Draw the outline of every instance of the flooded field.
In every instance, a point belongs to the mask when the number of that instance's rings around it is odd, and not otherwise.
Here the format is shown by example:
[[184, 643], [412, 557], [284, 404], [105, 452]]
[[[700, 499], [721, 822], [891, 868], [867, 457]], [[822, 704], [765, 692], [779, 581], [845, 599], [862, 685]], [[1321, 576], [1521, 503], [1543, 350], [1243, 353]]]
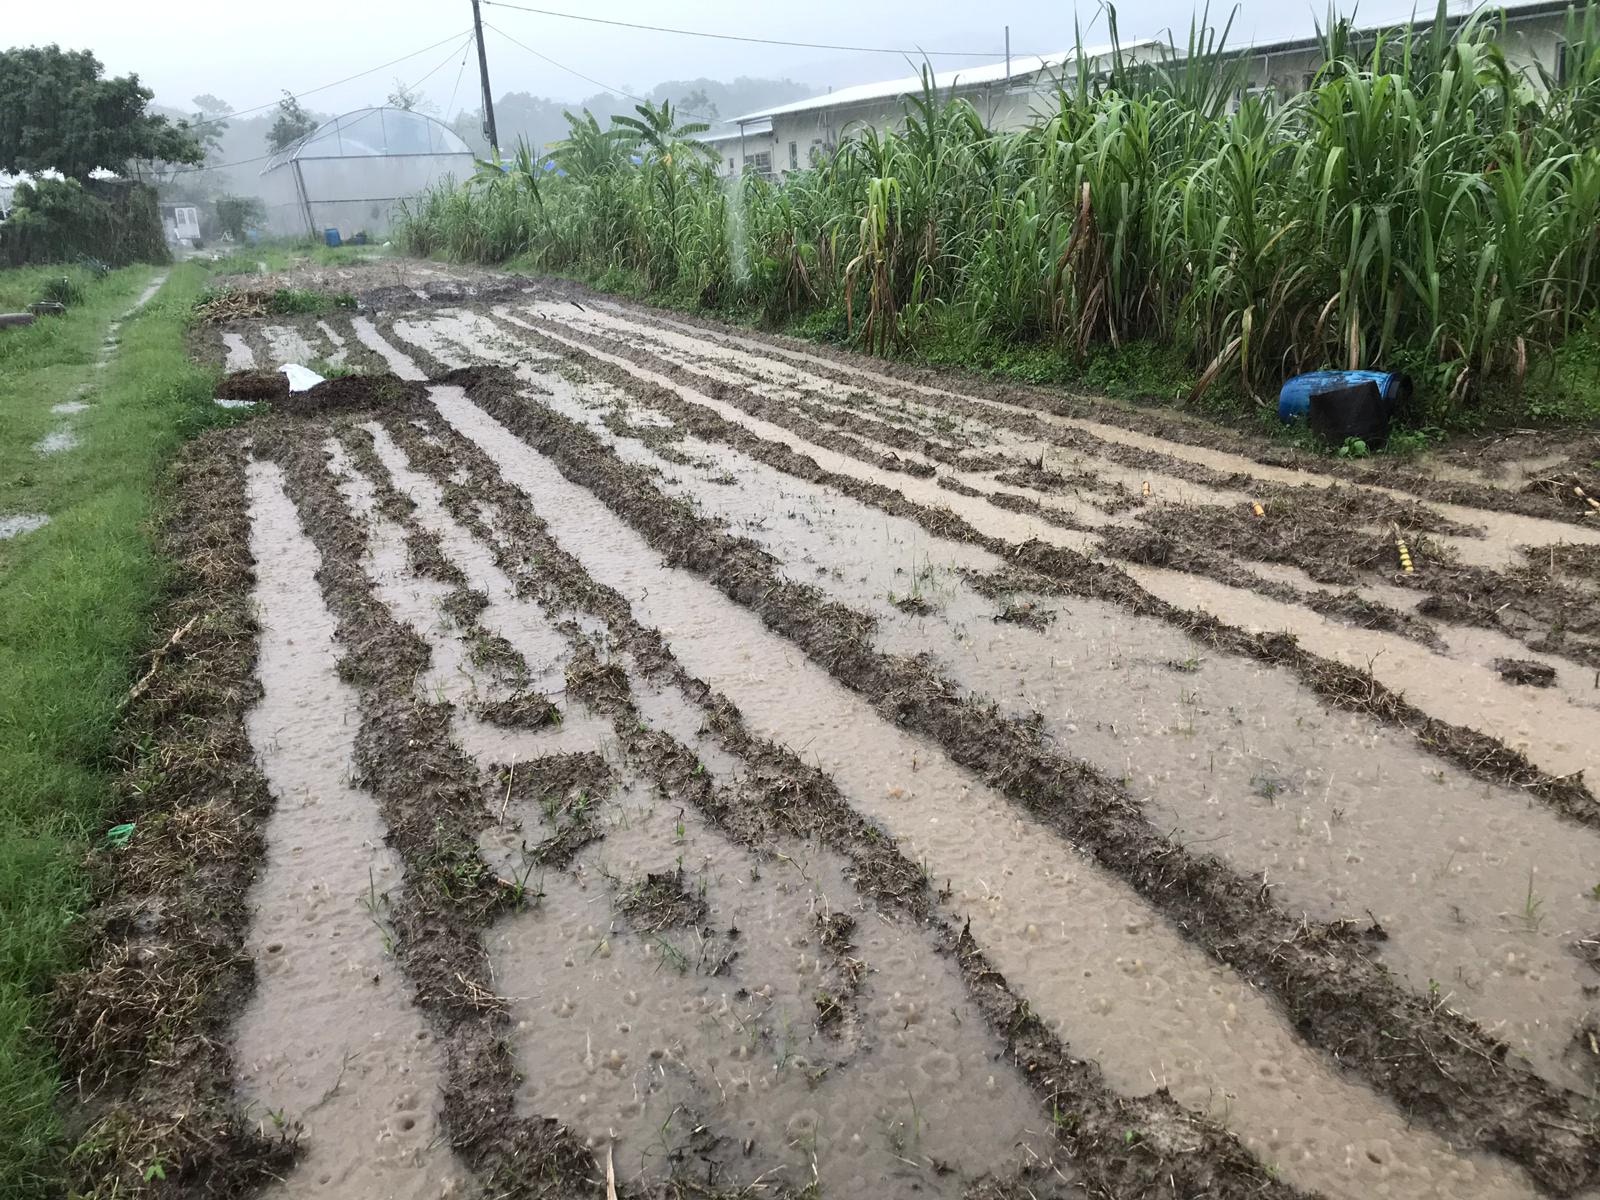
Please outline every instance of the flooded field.
[[558, 285], [428, 275], [380, 284], [357, 311], [211, 328], [206, 351], [235, 372], [319, 359], [355, 372], [294, 396], [245, 374], [219, 394], [267, 400], [264, 412], [203, 442], [186, 467], [247, 530], [253, 572], [228, 586], [256, 615], [254, 652], [238, 658], [239, 728], [265, 801], [250, 819], [261, 848], [237, 945], [256, 980], [233, 1014], [223, 1066], [243, 1118], [238, 1144], [273, 1160], [273, 1191], [330, 1196], [1498, 1197], [1592, 1195], [1600, 1184], [1600, 810], [1585, 778], [1600, 754], [1600, 527], [1540, 482], [1566, 462], [1549, 452], [1345, 471], [1089, 399], [981, 385], [623, 305]]

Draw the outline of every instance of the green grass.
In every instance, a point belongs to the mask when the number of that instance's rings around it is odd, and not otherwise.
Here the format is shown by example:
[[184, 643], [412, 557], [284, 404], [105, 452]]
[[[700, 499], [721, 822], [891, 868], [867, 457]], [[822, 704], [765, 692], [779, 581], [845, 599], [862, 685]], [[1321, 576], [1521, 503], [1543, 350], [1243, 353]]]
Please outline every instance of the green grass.
[[[0, 335], [0, 512], [43, 511], [53, 520], [41, 530], [0, 544], [0, 829], [0, 1098], [0, 1192], [11, 1198], [60, 1193], [59, 1157], [65, 1148], [53, 1101], [61, 1084], [49, 1042], [37, 1031], [51, 979], [78, 961], [72, 923], [85, 902], [84, 849], [105, 834], [114, 765], [110, 760], [120, 701], [130, 686], [164, 580], [152, 542], [155, 495], [162, 466], [181, 439], [231, 416], [211, 405], [213, 375], [186, 360], [182, 335], [191, 305], [205, 282], [205, 268], [186, 263], [175, 268], [158, 297], [121, 327], [122, 342], [104, 371], [93, 368], [107, 324], [127, 310], [155, 272], [149, 267], [127, 268], [88, 285], [86, 303], [62, 317]], [[76, 449], [43, 459], [31, 448], [39, 436], [69, 420], [84, 440]], [[91, 383], [90, 408], [70, 419], [51, 415], [50, 405], [69, 399], [81, 383]], [[0, 272], [0, 296], [31, 286], [36, 272]]]
[[[93, 274], [87, 268], [73, 265], [52, 265], [41, 267], [27, 267], [0, 271], [0, 312], [15, 312], [26, 311], [29, 305], [43, 298], [64, 277], [79, 289], [87, 289], [93, 281]], [[0, 361], [4, 360], [6, 352], [0, 342]]]
[[268, 272], [278, 272], [307, 261], [319, 266], [347, 266], [387, 256], [391, 253], [378, 244], [330, 248], [320, 241], [300, 240], [274, 241], [239, 247], [217, 261], [213, 268], [217, 275], [246, 275], [262, 273], [262, 263]]

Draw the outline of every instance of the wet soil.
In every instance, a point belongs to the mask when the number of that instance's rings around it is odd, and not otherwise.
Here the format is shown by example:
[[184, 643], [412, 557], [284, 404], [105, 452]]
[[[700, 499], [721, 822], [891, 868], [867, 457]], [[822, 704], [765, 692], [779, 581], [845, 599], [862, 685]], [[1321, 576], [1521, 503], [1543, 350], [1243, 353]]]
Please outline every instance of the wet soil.
[[153, 623], [160, 647], [175, 630], [188, 628], [125, 716], [122, 778], [112, 822], [133, 827], [125, 850], [107, 843], [89, 861], [97, 903], [85, 920], [88, 965], [57, 983], [52, 1028], [73, 1085], [67, 1120], [78, 1147], [70, 1161], [75, 1182], [87, 1195], [141, 1194], [150, 1163], [162, 1163], [168, 1184], [190, 1196], [242, 1196], [290, 1169], [296, 1150], [296, 1130], [264, 1129], [244, 1116], [232, 1089], [237, 1070], [229, 1036], [233, 1015], [255, 987], [254, 967], [243, 946], [252, 916], [245, 897], [266, 848], [261, 832], [274, 806], [254, 761], [245, 722], [260, 690], [252, 677], [259, 635], [250, 600], [253, 581], [245, 484], [246, 452], [233, 434], [220, 431], [189, 444], [176, 459], [165, 487], [171, 504], [159, 538], [173, 569], [167, 595]]
[[[776, 745], [750, 736], [730, 705], [677, 667], [658, 633], [639, 628], [618, 595], [596, 585], [531, 523], [507, 518], [526, 504], [507, 496], [496, 529], [486, 531], [508, 564], [534, 558], [566, 579], [575, 599], [606, 616], [615, 636], [623, 635], [633, 659], [673, 678], [681, 696], [701, 706], [722, 747], [748, 764], [737, 796], [696, 788], [686, 793], [714, 824], [754, 847], [766, 844], [776, 830], [821, 838], [853, 861], [856, 884], [875, 899], [929, 922], [960, 959], [968, 986], [1035, 1086], [1058, 1112], [1070, 1103], [1074, 1118], [1061, 1133], [1074, 1153], [1074, 1167], [1107, 1180], [1110, 1194], [1187, 1194], [1185, 1179], [1216, 1195], [1274, 1189], [1259, 1169], [1221, 1134], [1206, 1132], [1206, 1123], [1175, 1108], [1163, 1093], [1138, 1101], [1109, 1095], [1093, 1066], [1074, 1058], [1014, 996], [969, 936], [937, 921], [933, 893], [926, 878], [896, 851], [893, 842], [854, 813], [819, 772]], [[465, 516], [467, 495], [489, 492], [494, 475], [481, 460], [473, 466], [474, 490], [456, 493], [457, 514]], [[456, 438], [448, 457], [434, 468], [436, 479], [472, 455]], [[1126, 1161], [1129, 1128], [1156, 1162]], [[828, 1022], [834, 1001], [819, 1006], [819, 1019]], [[690, 758], [688, 778], [699, 778], [698, 759]], [[412, 432], [408, 453], [426, 445]], [[631, 722], [618, 721], [619, 737]]]
[[[1260, 885], [1236, 877], [1215, 860], [1196, 856], [1153, 831], [1113, 782], [1040, 746], [1029, 729], [971, 704], [920, 664], [867, 651], [860, 617], [777, 575], [765, 556], [658, 493], [644, 472], [622, 465], [587, 433], [564, 419], [518, 402], [510, 381], [480, 371], [456, 377], [483, 406], [622, 516], [670, 559], [707, 576], [735, 600], [757, 607], [766, 623], [795, 640], [842, 682], [888, 705], [899, 722], [933, 737], [956, 760], [973, 768], [1135, 886], [1219, 957], [1257, 982], [1287, 1007], [1303, 1036], [1331, 1051], [1409, 1109], [1461, 1138], [1493, 1148], [1519, 1161], [1549, 1186], [1565, 1189], [1590, 1176], [1600, 1161], [1600, 1148], [1585, 1136], [1552, 1133], [1544, 1115], [1567, 1111], [1572, 1121], [1571, 1099], [1504, 1061], [1504, 1049], [1474, 1026], [1400, 987], [1361, 952], [1361, 931], [1344, 925], [1319, 928], [1274, 909]], [[1393, 1038], [1415, 1047], [1400, 1051]]]
[[897, 490], [871, 480], [823, 469], [813, 458], [726, 419], [702, 405], [687, 402], [671, 389], [642, 379], [576, 345], [543, 340], [536, 332], [534, 342], [584, 366], [594, 377], [638, 397], [705, 441], [726, 443], [783, 472], [826, 485], [895, 514], [907, 516], [935, 535], [981, 546], [1045, 579], [1036, 590], [1090, 595], [1117, 603], [1135, 613], [1159, 617], [1217, 649], [1292, 668], [1318, 696], [1337, 706], [1363, 712], [1410, 733], [1420, 745], [1483, 778], [1519, 787], [1570, 817], [1600, 827], [1600, 809], [1580, 775], [1552, 776], [1495, 738], [1434, 718], [1377, 680], [1371, 673], [1309, 652], [1281, 633], [1250, 633], [1201, 610], [1186, 609], [1152, 594], [1126, 573], [1064, 546], [1029, 540], [1019, 545], [983, 532], [953, 512], [916, 503]]

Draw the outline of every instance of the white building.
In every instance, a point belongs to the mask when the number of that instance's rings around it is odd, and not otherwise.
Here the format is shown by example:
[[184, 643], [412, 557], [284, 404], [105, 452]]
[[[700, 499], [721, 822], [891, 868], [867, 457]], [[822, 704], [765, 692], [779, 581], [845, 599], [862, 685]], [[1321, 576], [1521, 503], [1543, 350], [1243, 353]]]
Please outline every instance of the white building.
[[[829, 154], [849, 128], [866, 124], [883, 130], [903, 123], [905, 98], [922, 94], [925, 84], [921, 74], [850, 87], [737, 117], [735, 125], [746, 132], [745, 161], [766, 153], [777, 177], [810, 166], [814, 155]], [[1104, 45], [1042, 56], [1020, 55], [993, 64], [935, 72], [931, 82], [941, 103], [955, 96], [970, 101], [991, 129], [1021, 128], [1034, 120], [1042, 105], [1049, 103], [1059, 79], [1075, 74], [1081, 59], [1092, 72], [1110, 67], [1112, 46]], [[1152, 53], [1158, 43], [1147, 39], [1122, 43], [1123, 56], [1134, 59]]]
[[[736, 117], [737, 132], [719, 134], [714, 141], [721, 152], [719, 172], [727, 176], [748, 169], [777, 177], [810, 166], [814, 156], [829, 153], [852, 127], [903, 128], [906, 98], [922, 94], [925, 82], [917, 75], [854, 86]], [[941, 103], [953, 95], [970, 101], [990, 128], [1001, 130], [1024, 127], [1054, 108], [1056, 84], [1065, 76], [1070, 84], [1081, 63], [1095, 74], [1111, 67], [1113, 47], [1105, 45], [1043, 56], [1015, 56], [1008, 61], [934, 73], [933, 84]], [[1535, 77], [1540, 66], [1559, 80], [1564, 72], [1564, 32], [1570, 0], [1511, 1], [1484, 15], [1485, 20], [1505, 23], [1501, 42], [1511, 64]], [[1281, 98], [1307, 90], [1322, 62], [1321, 43], [1316, 36], [1247, 46], [1236, 51], [1246, 59], [1244, 91], [1271, 92]], [[1124, 61], [1152, 61], [1172, 56], [1168, 41], [1147, 38], [1122, 42]], [[1357, 39], [1365, 42], [1403, 27], [1394, 23], [1364, 27]], [[1472, 9], [1448, 17], [1453, 27], [1468, 19]], [[1579, 9], [1590, 0], [1575, 0]], [[1417, 20], [1419, 30], [1429, 22]]]

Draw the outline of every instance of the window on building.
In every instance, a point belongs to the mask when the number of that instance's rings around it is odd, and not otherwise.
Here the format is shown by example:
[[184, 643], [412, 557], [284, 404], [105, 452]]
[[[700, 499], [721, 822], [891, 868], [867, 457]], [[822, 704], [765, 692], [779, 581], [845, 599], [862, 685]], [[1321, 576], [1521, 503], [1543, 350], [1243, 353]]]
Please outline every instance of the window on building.
[[730, 156], [728, 159], [728, 169], [730, 174], [734, 171], [735, 165], [734, 158]]
[[747, 155], [744, 167], [745, 173], [754, 173], [770, 177], [772, 170], [772, 155], [770, 151], [764, 151]]
[[1564, 86], [1568, 81], [1572, 55], [1571, 46], [1564, 40], [1557, 42], [1555, 60], [1555, 81], [1558, 86]]
[[788, 143], [789, 165], [789, 170], [798, 170], [799, 166], [798, 144], [795, 140]]

